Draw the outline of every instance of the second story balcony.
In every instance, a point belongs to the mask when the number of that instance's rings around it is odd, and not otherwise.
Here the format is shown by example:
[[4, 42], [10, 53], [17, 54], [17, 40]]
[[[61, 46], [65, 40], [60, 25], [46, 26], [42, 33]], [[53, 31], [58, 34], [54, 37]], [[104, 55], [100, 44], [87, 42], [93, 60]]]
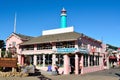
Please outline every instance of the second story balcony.
[[78, 44], [74, 41], [61, 41], [63, 42], [58, 42], [48, 43], [44, 43], [31, 45], [27, 45], [21, 46], [22, 52], [22, 53], [24, 52], [28, 52], [32, 53], [30, 52], [35, 53], [74, 53], [78, 51], [78, 52], [87, 54], [92, 53], [101, 53], [101, 48], [97, 47], [93, 47], [89, 45], [89, 49], [87, 46], [89, 44], [84, 45], [86, 46], [82, 45], [78, 46]]
[[56, 48], [75, 48], [75, 41], [68, 41], [64, 42], [57, 42], [56, 44]]
[[24, 45], [26, 46], [22, 46], [22, 51], [33, 50], [34, 50], [34, 45]]
[[48, 49], [52, 49], [52, 44], [48, 43], [43, 43], [45, 44], [37, 44], [37, 50], [43, 50]]

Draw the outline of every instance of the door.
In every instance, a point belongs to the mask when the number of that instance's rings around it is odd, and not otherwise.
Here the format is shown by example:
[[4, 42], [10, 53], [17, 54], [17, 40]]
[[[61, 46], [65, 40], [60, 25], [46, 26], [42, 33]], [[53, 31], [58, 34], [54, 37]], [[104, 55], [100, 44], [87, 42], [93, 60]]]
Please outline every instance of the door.
[[75, 72], [75, 55], [71, 55], [69, 56], [70, 58], [70, 66], [71, 70], [70, 74], [74, 74]]

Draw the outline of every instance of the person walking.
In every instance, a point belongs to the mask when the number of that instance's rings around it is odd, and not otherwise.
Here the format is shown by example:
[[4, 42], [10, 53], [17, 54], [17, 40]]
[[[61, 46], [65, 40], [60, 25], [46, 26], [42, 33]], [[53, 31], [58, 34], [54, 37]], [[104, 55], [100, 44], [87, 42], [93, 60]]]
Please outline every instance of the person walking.
[[58, 75], [59, 73], [58, 69], [60, 68], [55, 64], [54, 64], [53, 68], [52, 72], [53, 70], [53, 75]]

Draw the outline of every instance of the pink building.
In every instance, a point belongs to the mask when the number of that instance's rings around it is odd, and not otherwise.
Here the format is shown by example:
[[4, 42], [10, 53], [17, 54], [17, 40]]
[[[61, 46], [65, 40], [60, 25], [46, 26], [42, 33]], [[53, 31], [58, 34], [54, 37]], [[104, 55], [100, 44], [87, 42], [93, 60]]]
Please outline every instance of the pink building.
[[102, 52], [104, 52], [104, 56], [103, 60], [104, 64], [104, 68], [107, 69], [114, 67], [119, 67], [119, 59], [120, 61], [119, 57], [120, 59], [119, 54], [120, 56], [118, 48], [114, 46], [112, 46], [108, 44], [104, 44], [102, 47], [104, 51]]
[[6, 50], [8, 51], [12, 50], [11, 49], [17, 53], [18, 53], [18, 60], [20, 65], [20, 59], [21, 61], [20, 56], [21, 55], [19, 55], [21, 50], [20, 49], [20, 44], [29, 40], [32, 38], [34, 37], [32, 37], [20, 34], [14, 33], [12, 33], [6, 40]]
[[[33, 64], [38, 68], [47, 71], [48, 67], [48, 65], [51, 65], [53, 70], [53, 67], [55, 64], [59, 66], [59, 73], [70, 74], [70, 73], [77, 74], [83, 74], [100, 70], [102, 70], [104, 69], [103, 62], [102, 43], [99, 41], [85, 35], [81, 33], [78, 33], [74, 31], [74, 27], [67, 27], [63, 26], [66, 28], [62, 28], [56, 29], [43, 31], [41, 36], [37, 37], [32, 37], [26, 36], [19, 34], [13, 33], [6, 41], [6, 47], [7, 51], [12, 46], [16, 47], [16, 51], [18, 55], [18, 63], [22, 65], [27, 62], [31, 63], [29, 64]], [[66, 12], [64, 8], [64, 15], [61, 15], [65, 17], [66, 16], [65, 12]], [[64, 24], [63, 22], [62, 24]]]

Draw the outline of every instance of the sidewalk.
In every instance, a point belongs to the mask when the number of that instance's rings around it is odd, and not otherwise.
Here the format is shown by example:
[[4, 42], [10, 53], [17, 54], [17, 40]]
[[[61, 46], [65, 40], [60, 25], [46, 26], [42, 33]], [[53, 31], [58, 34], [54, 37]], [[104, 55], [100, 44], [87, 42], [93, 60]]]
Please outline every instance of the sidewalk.
[[32, 77], [34, 76], [30, 77], [5, 77], [7, 78], [0, 77], [0, 80], [119, 80], [119, 78], [118, 77], [104, 76], [95, 76], [91, 75], [93, 76], [89, 75], [81, 75], [83, 76], [79, 75], [62, 75], [54, 76], [46, 75], [48, 76], [43, 77], [45, 76], [38, 76]]
[[35, 75], [27, 77], [0, 77], [0, 80], [119, 80], [120, 73], [120, 69], [109, 69], [111, 70], [107, 70], [99, 71], [95, 72], [82, 75], [78, 74], [80, 75], [71, 74], [67, 75], [59, 75], [55, 76], [51, 75], [45, 71], [40, 70], [40, 71], [42, 75], [39, 75], [35, 76]]
[[[71, 74], [67, 75], [56, 75], [58, 76], [49, 75], [45, 73], [45, 75], [43, 72], [43, 76], [44, 75], [52, 80], [119, 80], [120, 74], [120, 69], [118, 68], [114, 69], [112, 69], [99, 71], [86, 74], [82, 75], [78, 74], [80, 75]], [[117, 74], [119, 75], [116, 75]]]
[[106, 76], [102, 76], [96, 75], [98, 76], [94, 75], [96, 76], [92, 75], [76, 75], [72, 74], [74, 75], [65, 75], [51, 76], [46, 76], [49, 77], [53, 80], [119, 80], [119, 78], [117, 77]]

